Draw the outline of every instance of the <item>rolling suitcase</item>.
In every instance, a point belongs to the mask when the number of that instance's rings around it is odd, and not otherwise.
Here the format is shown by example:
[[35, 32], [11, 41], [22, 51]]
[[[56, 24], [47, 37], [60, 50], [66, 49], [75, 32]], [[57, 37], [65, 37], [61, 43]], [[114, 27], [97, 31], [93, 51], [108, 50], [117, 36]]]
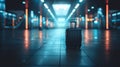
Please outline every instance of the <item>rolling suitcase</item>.
[[79, 28], [70, 28], [66, 29], [66, 48], [69, 49], [80, 49], [81, 45], [82, 38], [81, 35], [81, 29]]

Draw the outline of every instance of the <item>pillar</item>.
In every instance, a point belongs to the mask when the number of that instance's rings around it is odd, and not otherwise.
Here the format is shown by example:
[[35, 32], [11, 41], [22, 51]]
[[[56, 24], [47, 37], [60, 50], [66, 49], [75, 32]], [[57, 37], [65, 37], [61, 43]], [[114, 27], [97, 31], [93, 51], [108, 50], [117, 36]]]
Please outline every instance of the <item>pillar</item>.
[[88, 29], [88, 5], [86, 3], [85, 12], [85, 29]]
[[28, 0], [26, 0], [25, 11], [26, 18], [25, 21], [25, 29], [28, 29]]
[[110, 0], [106, 0], [106, 29], [109, 29], [109, 3], [108, 5], [109, 1]]

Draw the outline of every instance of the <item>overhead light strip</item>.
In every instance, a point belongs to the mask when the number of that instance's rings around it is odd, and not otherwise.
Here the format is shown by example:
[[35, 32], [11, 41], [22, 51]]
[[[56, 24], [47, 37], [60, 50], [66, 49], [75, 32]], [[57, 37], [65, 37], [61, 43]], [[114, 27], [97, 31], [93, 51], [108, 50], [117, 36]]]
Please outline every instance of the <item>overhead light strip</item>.
[[80, 5], [78, 2], [70, 14], [66, 20], [68, 21], [72, 15], [73, 15], [76, 10]]
[[49, 9], [47, 8], [49, 8], [47, 4], [45, 2], [44, 4], [45, 8]]
[[48, 11], [53, 18], [54, 20], [55, 18], [55, 17], [51, 11], [46, 3], [44, 3], [44, 6]]
[[42, 3], [44, 3], [44, 0], [41, 0]]

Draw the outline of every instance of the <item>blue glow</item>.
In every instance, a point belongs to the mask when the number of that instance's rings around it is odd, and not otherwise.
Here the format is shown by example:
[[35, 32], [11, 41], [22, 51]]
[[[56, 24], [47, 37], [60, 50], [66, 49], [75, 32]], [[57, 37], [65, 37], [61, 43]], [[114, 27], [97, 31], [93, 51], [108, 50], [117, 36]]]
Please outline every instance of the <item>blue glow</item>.
[[16, 15], [14, 14], [11, 16], [16, 17]]
[[65, 18], [58, 18], [58, 22], [60, 22], [65, 21]]
[[78, 4], [80, 3], [76, 4], [75, 9], [77, 9], [78, 8], [80, 4]]
[[120, 15], [120, 12], [118, 12], [117, 15]]
[[88, 12], [90, 12], [90, 9], [88, 9]]
[[77, 9], [73, 9], [72, 11], [66, 20], [67, 21], [73, 14], [76, 10]]
[[115, 13], [113, 14], [112, 15], [112, 16], [116, 16], [118, 14]]
[[99, 8], [98, 11], [102, 11], [102, 8]]
[[98, 39], [99, 38], [95, 36], [94, 39]]
[[6, 0], [0, 0], [0, 2], [4, 2]]
[[55, 18], [55, 17], [49, 8], [48, 11], [53, 18], [54, 20]]
[[94, 9], [94, 6], [92, 6], [91, 9]]
[[31, 18], [35, 17], [34, 16], [34, 11], [30, 11], [32, 12], [29, 14], [31, 14]]
[[83, 0], [79, 0], [80, 3], [84, 1]]
[[93, 30], [93, 35], [94, 39], [96, 39], [97, 41], [98, 37], [98, 30]]
[[31, 19], [32, 24], [33, 23], [38, 21], [38, 19], [39, 18], [35, 17]]
[[70, 14], [66, 20], [67, 21], [69, 20], [67, 19], [71, 19], [70, 18], [74, 13], [79, 6], [80, 4], [78, 2]]
[[0, 13], [3, 13], [3, 11], [0, 11]]
[[96, 20], [93, 22], [96, 24], [98, 24], [98, 21]]
[[44, 0], [41, 0], [42, 3], [44, 3]]
[[74, 13], [76, 10], [77, 9], [73, 9], [72, 13]]
[[49, 11], [51, 13], [50, 9], [48, 9], [48, 13]]
[[5, 8], [5, 3], [0, 3], [0, 10], [4, 10]]
[[55, 12], [57, 16], [66, 16], [69, 10], [71, 5], [69, 4], [54, 4], [52, 5]]
[[84, 20], [85, 22], [85, 17], [81, 17], [83, 22]]
[[62, 21], [57, 22], [57, 25], [55, 26], [60, 27], [65, 27], [66, 23]]
[[10, 16], [12, 16], [12, 14], [10, 13], [7, 14]]
[[55, 17], [51, 11], [46, 3], [44, 3], [44, 7], [47, 8], [48, 11], [54, 20], [56, 20]]
[[49, 9], [47, 8], [49, 8], [47, 4], [46, 3], [44, 4], [45, 8]]
[[7, 15], [9, 13], [5, 12], [4, 11], [4, 15]]
[[23, 0], [22, 4], [26, 4], [25, 0], [24, 2]]
[[43, 24], [45, 24], [46, 23], [45, 18], [44, 16], [42, 19], [43, 20]]
[[101, 16], [103, 16], [102, 9], [103, 8], [98, 8], [98, 12], [97, 13]]

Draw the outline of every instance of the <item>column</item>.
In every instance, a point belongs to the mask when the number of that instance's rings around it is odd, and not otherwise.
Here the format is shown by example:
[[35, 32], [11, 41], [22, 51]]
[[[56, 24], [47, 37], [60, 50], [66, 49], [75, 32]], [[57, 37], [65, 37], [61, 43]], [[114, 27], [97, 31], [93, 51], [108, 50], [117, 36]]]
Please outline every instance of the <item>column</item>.
[[88, 29], [88, 5], [86, 3], [85, 12], [85, 29]]
[[25, 23], [25, 29], [28, 29], [28, 0], [26, 0], [25, 11], [26, 16]]
[[5, 11], [5, 8], [6, 10], [5, 5], [5, 0], [0, 0], [0, 6], [1, 4], [0, 9], [0, 29], [3, 29], [5, 24], [5, 13], [4, 15]]
[[110, 0], [106, 0], [106, 29], [109, 29], [109, 3], [108, 5], [109, 1]]

